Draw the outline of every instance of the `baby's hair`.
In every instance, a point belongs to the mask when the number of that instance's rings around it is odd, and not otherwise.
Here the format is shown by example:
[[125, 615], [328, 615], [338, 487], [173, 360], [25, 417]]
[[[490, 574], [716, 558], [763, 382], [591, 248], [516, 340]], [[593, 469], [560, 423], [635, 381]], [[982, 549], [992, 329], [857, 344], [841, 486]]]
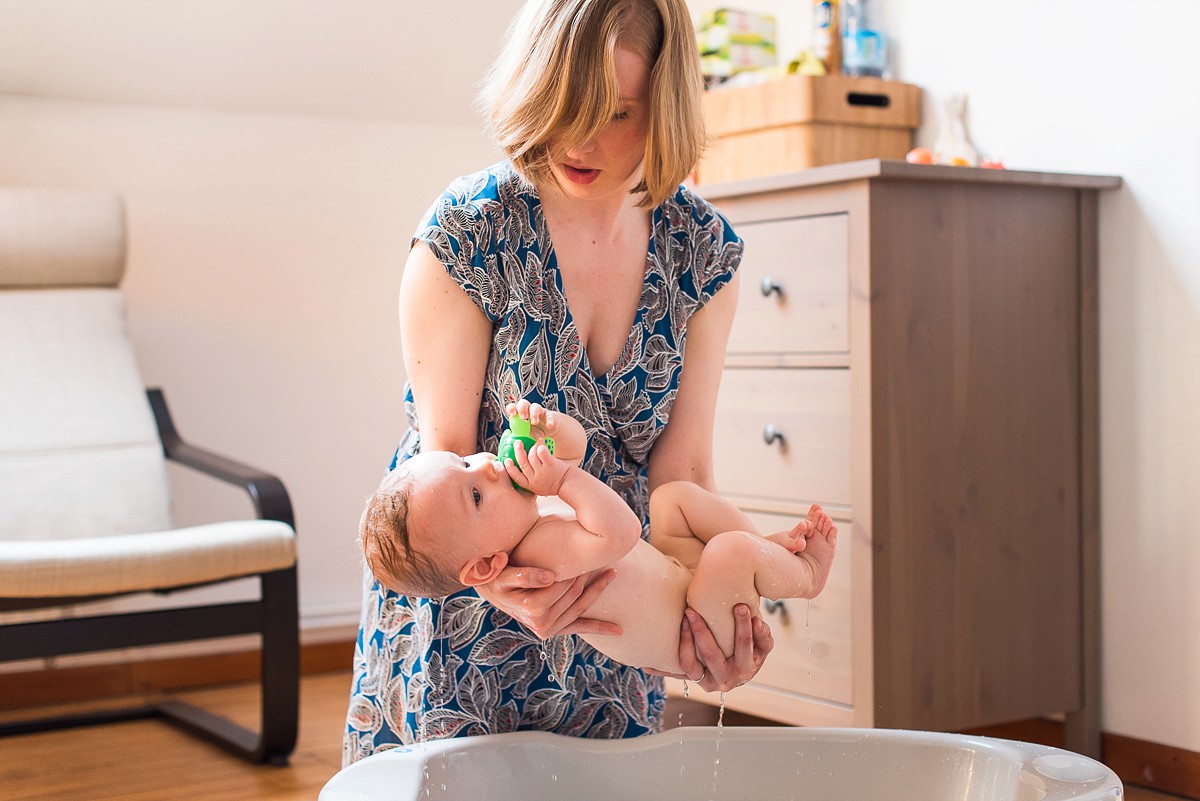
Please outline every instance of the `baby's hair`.
[[409, 499], [411, 490], [411, 478], [402, 467], [390, 472], [368, 500], [360, 522], [359, 539], [367, 566], [379, 581], [389, 589], [404, 595], [435, 598], [447, 596], [465, 588], [454, 575], [449, 574], [427, 555], [413, 547], [408, 524]]

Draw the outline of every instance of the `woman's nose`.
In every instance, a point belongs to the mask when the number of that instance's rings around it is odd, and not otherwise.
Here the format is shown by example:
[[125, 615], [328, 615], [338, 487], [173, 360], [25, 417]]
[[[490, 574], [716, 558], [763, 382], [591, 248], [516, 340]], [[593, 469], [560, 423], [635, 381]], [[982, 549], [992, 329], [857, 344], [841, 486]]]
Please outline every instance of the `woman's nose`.
[[565, 153], [569, 160], [583, 161], [595, 151], [595, 138], [568, 148]]

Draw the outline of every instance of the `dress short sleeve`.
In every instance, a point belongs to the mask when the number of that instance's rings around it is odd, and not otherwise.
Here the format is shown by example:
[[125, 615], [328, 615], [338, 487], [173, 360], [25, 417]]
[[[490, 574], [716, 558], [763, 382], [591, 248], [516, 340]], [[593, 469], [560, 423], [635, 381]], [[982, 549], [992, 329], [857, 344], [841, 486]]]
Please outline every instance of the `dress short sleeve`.
[[434, 202], [424, 216], [412, 239], [412, 244], [423, 241], [477, 307], [495, 323], [508, 301], [502, 288], [495, 280], [496, 251], [495, 218], [501, 211], [494, 174], [487, 170], [456, 179]]
[[656, 231], [656, 247], [661, 258], [667, 262], [669, 271], [674, 273], [680, 293], [685, 297], [689, 316], [704, 305], [732, 280], [741, 262], [744, 249], [743, 241], [726, 218], [712, 204], [682, 186], [663, 207], [667, 223]]

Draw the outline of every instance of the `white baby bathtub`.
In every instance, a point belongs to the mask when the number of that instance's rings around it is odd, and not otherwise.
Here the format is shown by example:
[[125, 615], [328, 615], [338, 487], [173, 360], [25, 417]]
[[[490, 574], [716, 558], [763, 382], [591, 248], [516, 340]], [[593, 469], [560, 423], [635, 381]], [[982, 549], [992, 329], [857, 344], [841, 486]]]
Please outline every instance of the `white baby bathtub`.
[[750, 727], [685, 727], [638, 739], [611, 741], [584, 740], [533, 731], [440, 741], [378, 753], [342, 770], [324, 786], [318, 801], [524, 801], [528, 799], [588, 801], [924, 801], [1120, 801], [1124, 788], [1116, 775], [1103, 764], [1071, 752], [1043, 746], [991, 738], [900, 730]]

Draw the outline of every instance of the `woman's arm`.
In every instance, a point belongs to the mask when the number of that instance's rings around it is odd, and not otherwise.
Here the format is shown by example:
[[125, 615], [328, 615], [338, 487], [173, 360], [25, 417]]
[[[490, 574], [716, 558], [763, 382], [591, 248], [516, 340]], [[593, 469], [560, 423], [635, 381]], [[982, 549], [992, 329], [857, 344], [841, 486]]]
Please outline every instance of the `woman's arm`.
[[[399, 308], [405, 367], [420, 416], [421, 447], [425, 450], [446, 450], [465, 455], [478, 452], [478, 420], [487, 363], [492, 345], [492, 325], [423, 242], [412, 247], [401, 280]], [[542, 638], [561, 633], [621, 634], [621, 629], [611, 623], [580, 617], [616, 575], [611, 570], [589, 583], [584, 576], [559, 582], [551, 571], [509, 565], [491, 584], [478, 588], [481, 596], [523, 623]]]
[[[673, 480], [690, 481], [715, 492], [712, 470], [712, 445], [717, 399], [727, 343], [737, 302], [739, 277], [736, 273], [732, 280], [689, 319], [684, 362], [677, 395], [668, 424], [652, 449], [648, 469], [651, 489]], [[754, 677], [774, 643], [768, 626], [759, 618], [753, 618], [747, 606], [740, 604], [735, 607], [735, 651], [727, 658], [701, 617], [689, 609], [681, 624], [680, 661], [685, 676], [696, 680], [707, 691], [731, 689]]]
[[492, 323], [447, 272], [425, 243], [417, 242], [411, 250], [402, 275], [399, 298], [400, 327], [405, 367], [420, 418], [421, 446], [423, 450], [443, 450], [468, 455], [477, 452], [478, 419], [487, 362], [492, 342]]
[[668, 424], [653, 446], [649, 459], [648, 472], [651, 492], [662, 484], [678, 480], [689, 481], [715, 492], [712, 470], [712, 443], [715, 421], [717, 396], [723, 369], [725, 351], [737, 302], [739, 275], [735, 276], [688, 320], [685, 352], [676, 400], [672, 407]]

